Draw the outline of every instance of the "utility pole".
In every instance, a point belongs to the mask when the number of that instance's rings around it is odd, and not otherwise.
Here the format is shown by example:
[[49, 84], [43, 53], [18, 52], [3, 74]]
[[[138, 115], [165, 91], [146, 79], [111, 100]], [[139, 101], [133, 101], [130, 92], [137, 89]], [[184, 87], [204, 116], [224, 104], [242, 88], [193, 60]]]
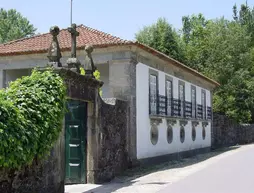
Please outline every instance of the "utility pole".
[[71, 5], [70, 16], [70, 20], [72, 26], [72, 12], [73, 0], [71, 0]]

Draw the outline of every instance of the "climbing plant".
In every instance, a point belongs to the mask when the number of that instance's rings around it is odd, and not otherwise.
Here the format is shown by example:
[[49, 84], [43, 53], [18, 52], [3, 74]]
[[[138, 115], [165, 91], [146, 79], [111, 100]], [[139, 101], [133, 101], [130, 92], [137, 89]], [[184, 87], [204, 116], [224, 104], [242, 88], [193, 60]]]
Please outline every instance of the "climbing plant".
[[[97, 70], [95, 70], [95, 72], [93, 74], [95, 78], [95, 79], [100, 80], [100, 72]], [[80, 69], [81, 73], [81, 75], [85, 75], [85, 71], [84, 68], [81, 67]], [[102, 90], [100, 87], [99, 92], [100, 96], [102, 96]]]
[[63, 117], [65, 113], [66, 93], [66, 88], [62, 79], [58, 74], [54, 73], [52, 69], [48, 69], [45, 71], [41, 71], [33, 70], [31, 76], [21, 78], [11, 83], [9, 88], [0, 91], [0, 143], [1, 141], [0, 150], [0, 167], [15, 168], [19, 168], [23, 165], [29, 164], [34, 160], [35, 156], [42, 157], [46, 155], [51, 149], [58, 138], [61, 131]]

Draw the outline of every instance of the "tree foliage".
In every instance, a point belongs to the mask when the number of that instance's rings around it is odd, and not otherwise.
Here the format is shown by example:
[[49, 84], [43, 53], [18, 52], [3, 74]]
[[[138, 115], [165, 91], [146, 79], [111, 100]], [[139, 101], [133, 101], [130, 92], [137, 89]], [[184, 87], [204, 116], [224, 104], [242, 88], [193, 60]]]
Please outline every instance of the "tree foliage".
[[253, 95], [254, 91], [251, 85], [254, 85], [254, 81], [252, 77], [252, 70], [253, 63], [251, 43], [251, 35], [249, 34], [247, 26], [244, 26], [234, 21], [229, 21], [223, 18], [211, 20], [207, 20], [201, 15], [188, 17], [183, 18], [183, 33], [182, 37], [185, 44], [185, 52], [186, 64], [200, 71], [206, 75], [218, 81], [221, 85], [214, 94], [214, 111], [222, 112], [240, 122], [247, 122], [251, 120], [254, 101], [254, 97]]
[[136, 38], [139, 42], [147, 45], [173, 58], [181, 61], [182, 59], [181, 50], [177, 40], [178, 38], [178, 34], [166, 20], [165, 18], [159, 18], [156, 23], [152, 24], [153, 25], [142, 27], [144, 28], [135, 34]]
[[62, 78], [51, 70], [49, 70], [42, 72], [34, 70], [31, 76], [21, 78], [11, 83], [8, 89], [0, 91], [0, 139], [1, 143], [0, 150], [0, 167], [14, 168], [18, 168], [24, 165], [31, 163], [36, 156], [41, 157], [47, 154], [51, 149], [54, 143], [58, 139], [62, 126], [62, 122], [65, 111], [64, 110], [66, 99], [66, 89]]
[[[183, 27], [178, 31], [173, 28], [163, 20], [158, 20], [157, 24], [146, 27], [136, 35], [138, 40], [168, 55], [174, 56], [173, 58], [177, 59], [183, 62], [187, 65], [199, 71], [209, 77], [217, 81], [222, 85], [214, 91], [213, 103], [214, 111], [224, 113], [233, 118], [239, 122], [254, 122], [254, 45], [254, 8], [249, 7], [247, 3], [240, 6], [239, 11], [236, 5], [233, 6], [232, 13], [232, 20], [227, 20], [224, 18], [207, 19], [201, 14], [182, 17]], [[163, 23], [163, 30], [160, 30], [161, 23]], [[164, 34], [172, 34], [167, 36]]]
[[32, 24], [30, 24], [30, 22], [18, 12], [15, 9], [5, 10], [2, 8], [0, 10], [0, 43], [4, 43], [9, 41], [21, 38], [28, 37], [34, 35], [36, 30]]

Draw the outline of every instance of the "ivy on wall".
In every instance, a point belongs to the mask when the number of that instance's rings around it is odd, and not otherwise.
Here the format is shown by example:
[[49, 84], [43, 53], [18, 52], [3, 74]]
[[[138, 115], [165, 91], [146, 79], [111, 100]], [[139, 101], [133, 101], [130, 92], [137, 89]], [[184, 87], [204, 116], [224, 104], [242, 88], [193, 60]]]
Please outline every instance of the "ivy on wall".
[[51, 149], [58, 138], [61, 131], [63, 118], [65, 113], [66, 93], [66, 88], [62, 79], [58, 74], [54, 73], [52, 69], [48, 69], [45, 71], [41, 71], [33, 70], [31, 76], [24, 77], [15, 81], [10, 84], [10, 87], [5, 90], [0, 90], [0, 167], [13, 168], [19, 168], [24, 165], [29, 164], [34, 160], [35, 156], [42, 157], [46, 155]]

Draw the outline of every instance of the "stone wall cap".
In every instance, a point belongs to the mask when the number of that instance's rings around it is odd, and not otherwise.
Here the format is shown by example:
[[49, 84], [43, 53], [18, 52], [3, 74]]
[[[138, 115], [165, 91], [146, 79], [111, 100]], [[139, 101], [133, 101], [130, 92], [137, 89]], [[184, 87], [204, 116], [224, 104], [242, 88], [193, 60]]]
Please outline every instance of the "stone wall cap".
[[58, 74], [64, 78], [69, 78], [71, 80], [79, 82], [88, 83], [87, 85], [90, 86], [94, 87], [98, 87], [98, 88], [102, 87], [104, 83], [101, 81], [91, 77], [87, 77], [71, 70], [69, 69], [64, 68], [60, 67], [58, 68], [54, 68], [54, 71], [58, 73], [60, 73]]

